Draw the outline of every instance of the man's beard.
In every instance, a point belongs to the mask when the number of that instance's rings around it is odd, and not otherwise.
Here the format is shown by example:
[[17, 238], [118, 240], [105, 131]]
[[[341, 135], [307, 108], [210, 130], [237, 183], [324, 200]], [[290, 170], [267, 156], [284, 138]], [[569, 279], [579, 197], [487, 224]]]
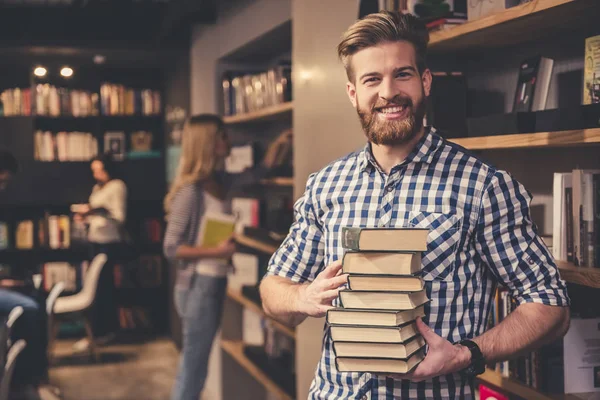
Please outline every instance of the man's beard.
[[[357, 100], [356, 109], [364, 131], [369, 141], [377, 145], [395, 145], [407, 143], [421, 130], [423, 123], [423, 119], [425, 112], [425, 98], [415, 106], [410, 98], [397, 95], [390, 101], [385, 101], [380, 99], [372, 106], [370, 110], [361, 110]], [[405, 106], [408, 108], [408, 114], [405, 119], [388, 121], [378, 118], [376, 109], [387, 106], [394, 106], [392, 105]]]

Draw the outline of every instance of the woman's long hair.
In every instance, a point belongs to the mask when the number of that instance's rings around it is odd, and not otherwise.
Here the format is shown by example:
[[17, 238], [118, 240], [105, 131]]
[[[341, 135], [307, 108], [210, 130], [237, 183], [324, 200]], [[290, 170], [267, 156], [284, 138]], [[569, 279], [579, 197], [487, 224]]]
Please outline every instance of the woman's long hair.
[[182, 135], [181, 154], [176, 176], [170, 189], [165, 198], [164, 203], [165, 212], [169, 214], [172, 201], [176, 193], [186, 184], [195, 183], [207, 180], [212, 176], [216, 166], [215, 148], [218, 136], [222, 134], [224, 129], [224, 124], [222, 120], [219, 116], [212, 114], [202, 114], [193, 117], [185, 124]]

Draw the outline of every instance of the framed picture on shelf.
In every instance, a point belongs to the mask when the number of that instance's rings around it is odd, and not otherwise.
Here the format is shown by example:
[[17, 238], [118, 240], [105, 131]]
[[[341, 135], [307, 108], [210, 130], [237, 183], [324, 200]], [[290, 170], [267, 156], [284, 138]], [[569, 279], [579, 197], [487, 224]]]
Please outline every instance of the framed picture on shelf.
[[125, 156], [125, 133], [121, 131], [111, 131], [105, 132], [104, 139], [104, 151], [112, 153], [114, 160], [124, 160]]

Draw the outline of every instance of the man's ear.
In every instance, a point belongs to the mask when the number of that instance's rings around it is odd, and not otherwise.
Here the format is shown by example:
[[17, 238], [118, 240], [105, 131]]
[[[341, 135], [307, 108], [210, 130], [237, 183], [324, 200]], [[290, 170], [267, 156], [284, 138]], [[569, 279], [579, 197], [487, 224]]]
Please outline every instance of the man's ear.
[[354, 108], [356, 108], [357, 101], [356, 100], [356, 88], [354, 84], [352, 82], [348, 81], [347, 84], [347, 93], [350, 100]]
[[431, 72], [427, 67], [422, 74], [421, 77], [425, 95], [427, 98], [430, 94], [432, 81], [432, 76]]

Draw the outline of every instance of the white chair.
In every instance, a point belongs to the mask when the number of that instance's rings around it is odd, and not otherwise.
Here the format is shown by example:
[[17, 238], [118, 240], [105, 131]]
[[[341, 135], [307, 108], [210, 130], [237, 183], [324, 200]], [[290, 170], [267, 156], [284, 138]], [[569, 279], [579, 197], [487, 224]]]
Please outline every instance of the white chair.
[[11, 346], [8, 352], [5, 365], [3, 369], [4, 373], [0, 381], [0, 400], [8, 400], [11, 382], [17, 358], [26, 346], [26, 340], [20, 339]]
[[98, 361], [98, 354], [91, 326], [91, 321], [89, 315], [89, 311], [93, 305], [96, 296], [98, 283], [101, 272], [107, 261], [107, 255], [102, 253], [94, 257], [86, 273], [83, 284], [82, 290], [78, 293], [70, 296], [60, 297], [55, 300], [49, 311], [49, 315], [53, 315], [51, 326], [49, 326], [49, 346], [54, 343], [58, 330], [58, 324], [55, 322], [60, 319], [68, 319], [83, 318], [87, 335], [90, 345], [90, 353]]
[[4, 367], [7, 360], [8, 354], [8, 350], [11, 346], [11, 331], [14, 324], [22, 314], [23, 314], [24, 310], [21, 306], [17, 306], [12, 309], [7, 318], [5, 322], [0, 327], [0, 382], [4, 375]]
[[57, 334], [58, 325], [54, 322], [55, 312], [54, 310], [57, 299], [64, 290], [65, 286], [64, 282], [59, 282], [53, 286], [47, 297], [46, 301], [47, 323], [48, 334], [47, 353], [47, 359], [50, 364], [52, 360], [52, 355], [53, 341]]

